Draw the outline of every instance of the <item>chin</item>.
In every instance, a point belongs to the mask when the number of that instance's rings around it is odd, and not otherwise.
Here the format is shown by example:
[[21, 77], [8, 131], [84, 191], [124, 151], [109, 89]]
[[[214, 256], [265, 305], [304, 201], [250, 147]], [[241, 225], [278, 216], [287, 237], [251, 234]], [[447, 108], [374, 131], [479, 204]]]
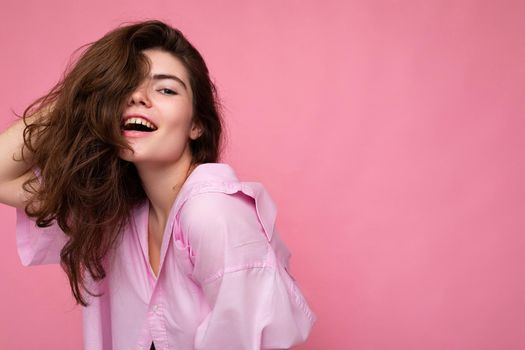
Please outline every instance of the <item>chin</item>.
[[134, 161], [135, 156], [131, 151], [126, 149], [121, 151], [120, 152], [118, 156], [121, 159], [125, 161], [132, 162]]
[[161, 164], [167, 165], [174, 164], [181, 161], [184, 158], [182, 152], [177, 152], [158, 154], [145, 153], [137, 153], [135, 150], [135, 153], [127, 149], [125, 149], [120, 151], [118, 157], [123, 160], [136, 164], [145, 163], [162, 165]]
[[135, 163], [135, 164], [149, 160], [151, 160], [147, 157], [142, 156], [136, 152], [133, 152], [127, 149], [120, 151], [119, 158], [121, 159], [127, 161], [125, 162]]

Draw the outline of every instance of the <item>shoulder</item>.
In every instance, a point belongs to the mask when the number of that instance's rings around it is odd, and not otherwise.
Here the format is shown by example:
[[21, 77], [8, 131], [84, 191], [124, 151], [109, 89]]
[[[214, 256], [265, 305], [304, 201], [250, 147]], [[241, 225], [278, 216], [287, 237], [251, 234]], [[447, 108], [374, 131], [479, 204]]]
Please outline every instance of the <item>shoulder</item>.
[[205, 232], [216, 231], [220, 228], [251, 231], [262, 231], [268, 241], [272, 240], [276, 218], [277, 208], [273, 200], [263, 184], [259, 182], [247, 182], [236, 181], [232, 182], [209, 182], [193, 189], [190, 194], [184, 197], [178, 215], [178, 220], [183, 233], [190, 235]]
[[195, 194], [188, 198], [180, 209], [179, 218], [182, 226], [197, 225], [201, 228], [206, 225], [231, 224], [234, 222], [238, 223], [244, 219], [257, 219], [254, 199], [241, 191], [230, 193], [223, 191], [208, 191]]
[[226, 240], [233, 242], [264, 239], [270, 241], [272, 236], [276, 210], [273, 202], [265, 190], [263, 185], [257, 182], [238, 182], [234, 185], [224, 186], [216, 186], [212, 184], [202, 191], [198, 191], [187, 198], [179, 211], [179, 222], [182, 233], [191, 244], [202, 239], [219, 240]]

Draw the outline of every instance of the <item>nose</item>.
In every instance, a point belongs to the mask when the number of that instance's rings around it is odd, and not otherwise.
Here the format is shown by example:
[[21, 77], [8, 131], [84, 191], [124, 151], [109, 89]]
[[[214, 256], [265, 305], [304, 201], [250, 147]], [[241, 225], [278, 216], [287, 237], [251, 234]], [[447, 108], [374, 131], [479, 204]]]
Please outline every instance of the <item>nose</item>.
[[147, 86], [143, 85], [135, 89], [131, 95], [128, 101], [128, 105], [141, 104], [142, 104], [148, 107], [152, 104], [151, 103], [148, 97], [147, 92]]

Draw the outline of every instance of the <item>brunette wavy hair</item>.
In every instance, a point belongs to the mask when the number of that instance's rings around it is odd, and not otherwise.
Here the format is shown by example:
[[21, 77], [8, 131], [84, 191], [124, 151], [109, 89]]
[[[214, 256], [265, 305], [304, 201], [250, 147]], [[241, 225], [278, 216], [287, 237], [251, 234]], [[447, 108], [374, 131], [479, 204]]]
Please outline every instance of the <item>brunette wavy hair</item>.
[[[192, 157], [192, 165], [219, 161], [221, 150], [222, 119], [221, 108], [216, 88], [209, 75], [208, 69], [202, 56], [180, 31], [158, 20], [149, 20], [140, 22], [125, 22], [96, 41], [82, 46], [78, 50], [87, 46], [78, 59], [70, 61], [61, 79], [49, 92], [29, 105], [20, 118], [24, 119], [24, 146], [30, 151], [31, 159], [27, 162], [40, 170], [40, 176], [34, 176], [23, 184], [23, 189], [31, 194], [25, 208], [27, 216], [35, 217], [38, 227], [48, 227], [55, 221], [68, 238], [60, 254], [60, 265], [67, 274], [76, 304], [89, 305], [81, 291], [97, 297], [103, 294], [93, 294], [87, 287], [84, 273], [89, 272], [94, 281], [100, 281], [106, 276], [105, 258], [117, 245], [118, 239], [131, 221], [133, 209], [147, 198], [134, 164], [119, 158], [119, 152], [126, 148], [133, 151], [121, 133], [121, 117], [131, 94], [149, 74], [150, 62], [141, 51], [152, 48], [158, 48], [171, 53], [181, 60], [188, 72], [193, 95], [193, 119], [204, 130], [197, 140], [188, 139]], [[36, 118], [29, 123], [29, 116]], [[26, 159], [22, 151], [22, 160]]]

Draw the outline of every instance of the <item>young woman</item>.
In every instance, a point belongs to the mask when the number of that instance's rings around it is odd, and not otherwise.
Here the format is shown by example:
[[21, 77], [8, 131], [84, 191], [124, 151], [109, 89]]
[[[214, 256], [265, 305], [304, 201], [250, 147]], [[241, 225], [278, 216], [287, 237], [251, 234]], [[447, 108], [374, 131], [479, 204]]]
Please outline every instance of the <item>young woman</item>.
[[23, 118], [0, 135], [0, 201], [16, 208], [16, 233], [18, 250], [23, 266], [59, 263], [67, 274], [74, 299], [83, 306], [85, 350], [176, 349], [286, 349], [306, 340], [316, 319], [289, 270], [290, 253], [275, 227], [276, 206], [261, 182], [241, 182], [230, 165], [219, 162], [222, 124], [217, 93], [203, 58], [179, 31], [160, 21], [150, 20], [118, 27], [90, 45], [64, 77], [49, 93], [25, 109]]

